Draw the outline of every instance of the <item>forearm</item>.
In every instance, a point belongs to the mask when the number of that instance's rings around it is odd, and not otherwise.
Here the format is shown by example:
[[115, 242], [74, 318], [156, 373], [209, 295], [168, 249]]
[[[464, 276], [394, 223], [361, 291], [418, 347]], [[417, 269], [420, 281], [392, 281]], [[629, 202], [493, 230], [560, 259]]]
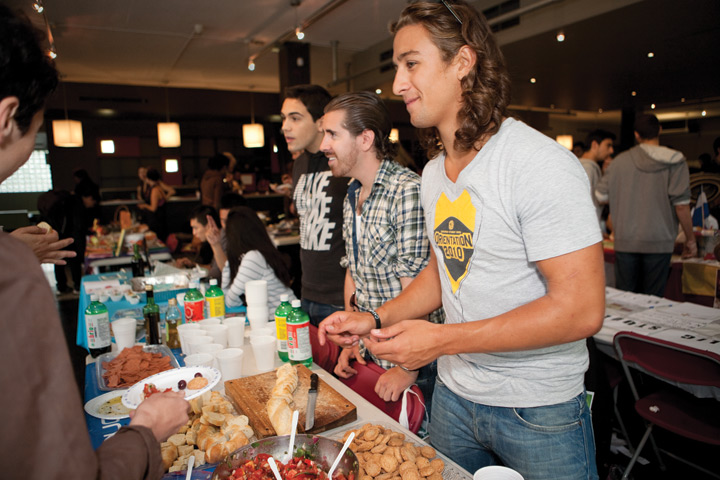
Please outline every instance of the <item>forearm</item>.
[[352, 296], [355, 291], [355, 284], [350, 273], [350, 267], [346, 268], [346, 273], [344, 285], [344, 303], [346, 311], [352, 311], [352, 307], [350, 304], [350, 300]]
[[227, 256], [220, 242], [214, 244], [210, 244], [213, 251], [213, 255], [216, 263], [219, 269], [222, 270], [227, 262]]
[[605, 308], [604, 271], [601, 244], [596, 244], [581, 251], [539, 263], [552, 262], [552, 266], [546, 265], [539, 268], [549, 284], [546, 295], [498, 316], [457, 324], [444, 324], [433, 330], [442, 354], [518, 351], [541, 348], [576, 341], [594, 335], [602, 326]]
[[692, 223], [692, 219], [690, 215], [690, 209], [688, 204], [683, 205], [676, 205], [675, 209], [677, 217], [682, 229], [685, 234], [687, 241], [691, 240], [695, 241]]

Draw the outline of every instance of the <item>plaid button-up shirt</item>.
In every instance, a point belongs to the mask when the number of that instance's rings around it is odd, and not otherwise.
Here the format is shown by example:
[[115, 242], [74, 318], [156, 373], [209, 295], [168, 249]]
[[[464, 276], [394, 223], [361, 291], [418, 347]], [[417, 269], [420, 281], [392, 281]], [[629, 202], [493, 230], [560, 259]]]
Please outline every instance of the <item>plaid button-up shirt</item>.
[[[377, 172], [371, 192], [361, 207], [362, 224], [361, 232], [356, 232], [356, 208], [361, 185], [357, 179], [350, 183], [344, 205], [343, 232], [347, 254], [342, 265], [348, 267], [355, 285], [356, 303], [361, 311], [375, 310], [384, 303], [399, 295], [402, 290], [401, 277], [415, 278], [427, 264], [430, 253], [430, 246], [425, 227], [420, 195], [421, 180], [418, 175], [393, 161], [384, 160]], [[430, 316], [430, 320], [440, 324], [443, 319], [442, 308]], [[374, 357], [375, 362], [387, 369], [394, 364]]]

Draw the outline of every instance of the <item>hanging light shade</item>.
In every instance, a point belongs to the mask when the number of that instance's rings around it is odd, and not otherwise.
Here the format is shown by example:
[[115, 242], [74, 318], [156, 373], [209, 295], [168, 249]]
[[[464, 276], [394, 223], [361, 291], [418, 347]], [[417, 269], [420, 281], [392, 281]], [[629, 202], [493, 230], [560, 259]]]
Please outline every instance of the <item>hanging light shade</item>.
[[158, 134], [158, 143], [161, 148], [172, 148], [179, 147], [181, 144], [180, 128], [178, 123], [174, 122], [162, 122], [157, 124]]
[[565, 147], [569, 150], [572, 150], [573, 146], [573, 136], [571, 135], [559, 135], [556, 137], [556, 141], [561, 145]]
[[246, 148], [258, 148], [264, 146], [264, 133], [263, 124], [252, 123], [250, 124], [243, 124], [243, 143]]
[[399, 140], [399, 132], [397, 128], [392, 128], [390, 134], [389, 133], [389, 138], [390, 142], [395, 143], [397, 143]]
[[79, 121], [65, 119], [65, 120], [52, 120], [53, 132], [53, 142], [55, 146], [62, 147], [82, 147], [83, 145], [82, 123]]

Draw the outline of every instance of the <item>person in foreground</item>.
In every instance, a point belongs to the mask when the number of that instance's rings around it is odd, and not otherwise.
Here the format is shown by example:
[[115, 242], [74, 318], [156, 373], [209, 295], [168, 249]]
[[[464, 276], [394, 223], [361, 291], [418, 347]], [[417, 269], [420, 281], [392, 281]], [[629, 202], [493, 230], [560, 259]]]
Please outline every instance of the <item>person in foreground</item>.
[[[0, 349], [7, 360], [0, 368], [0, 422], [4, 430], [0, 443], [0, 459], [5, 467], [3, 478], [41, 479], [56, 478], [89, 479], [153, 479], [162, 477], [163, 470], [159, 444], [188, 421], [188, 405], [181, 392], [156, 395], [142, 403], [134, 413], [129, 426], [125, 426], [93, 452], [80, 399], [54, 298], [36, 257], [25, 244], [4, 233], [0, 233], [0, 297], [4, 312], [0, 319]], [[44, 102], [57, 85], [57, 71], [39, 46], [39, 38], [28, 20], [16, 17], [7, 7], [0, 5], [0, 182], [4, 181], [27, 160], [34, 147], [35, 137], [43, 119]]]
[[[432, 249], [429, 264], [400, 295], [377, 309], [378, 319], [369, 313], [338, 312], [325, 319], [318, 328], [321, 344], [330, 339], [344, 347], [362, 339], [375, 355], [413, 370], [438, 358], [438, 368], [429, 433], [433, 445], [470, 472], [487, 465], [502, 464], [518, 471], [527, 479], [597, 479], [593, 433], [582, 379], [589, 363], [585, 339], [600, 330], [604, 313], [604, 277], [601, 238], [586, 176], [576, 157], [556, 142], [507, 115], [510, 82], [501, 53], [484, 18], [464, 1], [438, 4], [416, 3], [406, 7], [394, 27], [395, 94], [402, 95], [413, 125], [417, 127], [432, 159], [423, 170], [421, 196]], [[447, 322], [439, 325], [418, 319], [443, 305]]]
[[[343, 233], [346, 249], [345, 304], [345, 310], [371, 311], [398, 295], [426, 265], [430, 249], [423, 221], [423, 211], [420, 202], [420, 177], [392, 160], [396, 147], [389, 139], [392, 123], [387, 108], [379, 96], [369, 91], [339, 95], [327, 104], [323, 121], [324, 137], [319, 149], [326, 155], [333, 176], [353, 178], [344, 202], [344, 218]], [[397, 401], [408, 387], [417, 382], [423, 392], [428, 407], [434, 384], [435, 365], [424, 366], [423, 370], [407, 371], [386, 361], [371, 357], [374, 361], [387, 370], [378, 380], [374, 390], [384, 401]], [[352, 358], [365, 365], [365, 361], [357, 346], [342, 350], [334, 371], [339, 377], [348, 378], [358, 373], [350, 364]], [[436, 322], [442, 322], [442, 311], [432, 313], [430, 318]]]

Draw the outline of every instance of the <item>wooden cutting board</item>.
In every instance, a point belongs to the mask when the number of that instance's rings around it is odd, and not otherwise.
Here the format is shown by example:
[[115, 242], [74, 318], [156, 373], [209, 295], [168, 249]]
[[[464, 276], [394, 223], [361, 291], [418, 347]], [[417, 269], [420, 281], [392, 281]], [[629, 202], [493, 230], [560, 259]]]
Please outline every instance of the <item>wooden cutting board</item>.
[[[266, 411], [266, 406], [276, 382], [276, 370], [266, 373], [248, 377], [225, 381], [225, 392], [235, 403], [236, 407], [247, 417], [258, 438], [263, 438], [276, 435]], [[314, 427], [308, 433], [317, 433], [332, 429], [352, 422], [357, 419], [357, 410], [355, 405], [350, 402], [320, 378], [318, 384], [318, 394], [316, 403]], [[298, 386], [293, 395], [293, 403], [290, 408], [299, 410], [298, 432], [304, 432], [305, 418], [311, 371], [303, 365], [295, 365], [298, 375]]]

